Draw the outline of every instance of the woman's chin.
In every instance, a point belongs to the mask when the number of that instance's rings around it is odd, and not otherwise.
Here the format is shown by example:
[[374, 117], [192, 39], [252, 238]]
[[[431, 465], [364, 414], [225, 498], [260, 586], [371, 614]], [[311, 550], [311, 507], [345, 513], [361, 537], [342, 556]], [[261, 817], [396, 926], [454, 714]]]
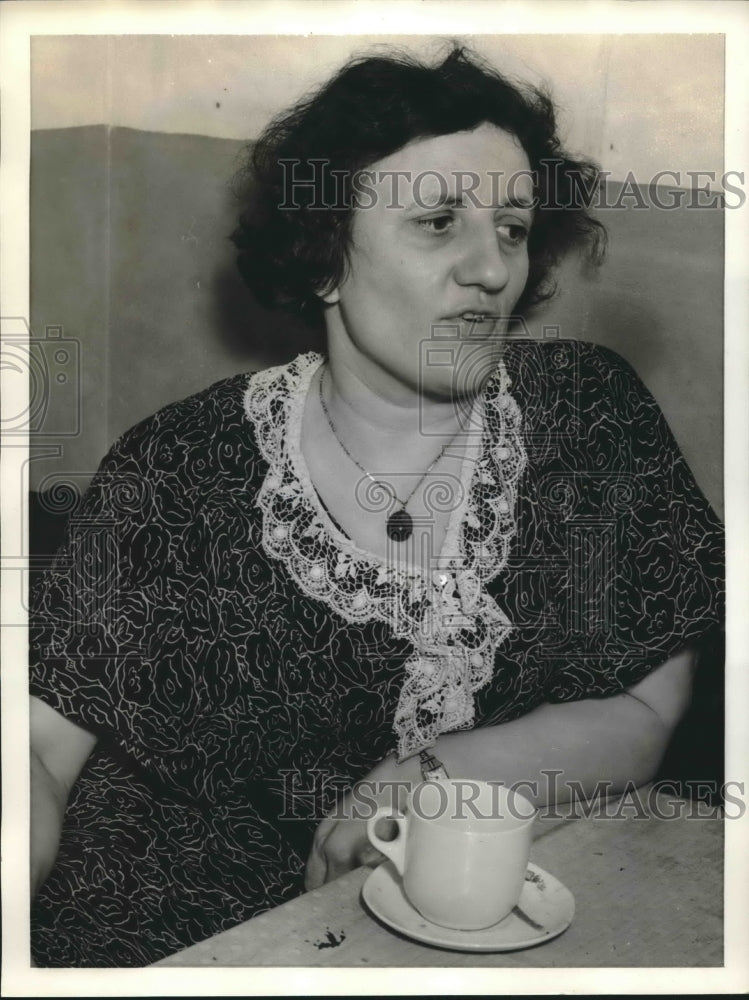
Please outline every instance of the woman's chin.
[[488, 380], [495, 372], [500, 359], [496, 354], [485, 354], [470, 359], [470, 363], [447, 367], [441, 371], [433, 371], [422, 373], [419, 389], [422, 394], [431, 398], [438, 397], [443, 400], [473, 399], [482, 392]]
[[423, 379], [419, 386], [419, 394], [426, 401], [437, 403], [451, 403], [462, 410], [465, 407], [469, 407], [475, 397], [481, 393], [487, 381], [488, 374], [481, 378], [461, 378], [459, 373], [447, 373], [444, 377]]

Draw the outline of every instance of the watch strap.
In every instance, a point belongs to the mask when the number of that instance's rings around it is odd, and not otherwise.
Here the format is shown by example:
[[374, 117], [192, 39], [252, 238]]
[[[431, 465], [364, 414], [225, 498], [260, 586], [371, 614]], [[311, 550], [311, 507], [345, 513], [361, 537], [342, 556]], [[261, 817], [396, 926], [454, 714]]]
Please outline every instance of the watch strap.
[[424, 781], [435, 780], [447, 780], [449, 776], [443, 763], [427, 749], [420, 751], [419, 755], [422, 778]]

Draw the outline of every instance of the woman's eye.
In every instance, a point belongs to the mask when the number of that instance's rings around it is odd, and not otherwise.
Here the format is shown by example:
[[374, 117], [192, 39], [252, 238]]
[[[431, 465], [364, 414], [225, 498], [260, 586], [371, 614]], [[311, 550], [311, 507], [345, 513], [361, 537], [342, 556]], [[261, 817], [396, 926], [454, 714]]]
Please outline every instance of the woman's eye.
[[448, 231], [453, 221], [453, 216], [446, 214], [418, 220], [420, 228], [437, 235], [444, 233]]
[[497, 226], [497, 231], [506, 242], [513, 246], [519, 246], [526, 242], [528, 238], [528, 230], [524, 225], [518, 224], [508, 223]]

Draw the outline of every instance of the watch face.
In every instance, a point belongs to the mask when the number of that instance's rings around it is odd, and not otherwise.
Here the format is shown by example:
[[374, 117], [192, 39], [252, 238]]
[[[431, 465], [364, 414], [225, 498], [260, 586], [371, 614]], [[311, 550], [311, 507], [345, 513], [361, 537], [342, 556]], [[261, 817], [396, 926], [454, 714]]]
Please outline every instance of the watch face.
[[443, 765], [423, 770], [422, 775], [424, 780], [445, 780], [449, 778]]
[[429, 780], [445, 780], [449, 777], [443, 763], [433, 755], [427, 751], [422, 751], [420, 755], [422, 779], [426, 781]]

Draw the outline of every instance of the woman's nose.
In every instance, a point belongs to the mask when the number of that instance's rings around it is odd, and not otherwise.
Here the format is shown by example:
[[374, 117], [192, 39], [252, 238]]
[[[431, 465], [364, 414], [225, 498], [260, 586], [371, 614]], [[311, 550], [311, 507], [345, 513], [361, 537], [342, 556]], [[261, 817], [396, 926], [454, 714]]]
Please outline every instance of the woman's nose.
[[491, 229], [472, 233], [468, 239], [455, 269], [455, 277], [459, 284], [467, 286], [476, 286], [489, 293], [495, 293], [501, 290], [507, 282], [509, 275], [507, 263], [500, 248], [496, 231], [492, 225]]

